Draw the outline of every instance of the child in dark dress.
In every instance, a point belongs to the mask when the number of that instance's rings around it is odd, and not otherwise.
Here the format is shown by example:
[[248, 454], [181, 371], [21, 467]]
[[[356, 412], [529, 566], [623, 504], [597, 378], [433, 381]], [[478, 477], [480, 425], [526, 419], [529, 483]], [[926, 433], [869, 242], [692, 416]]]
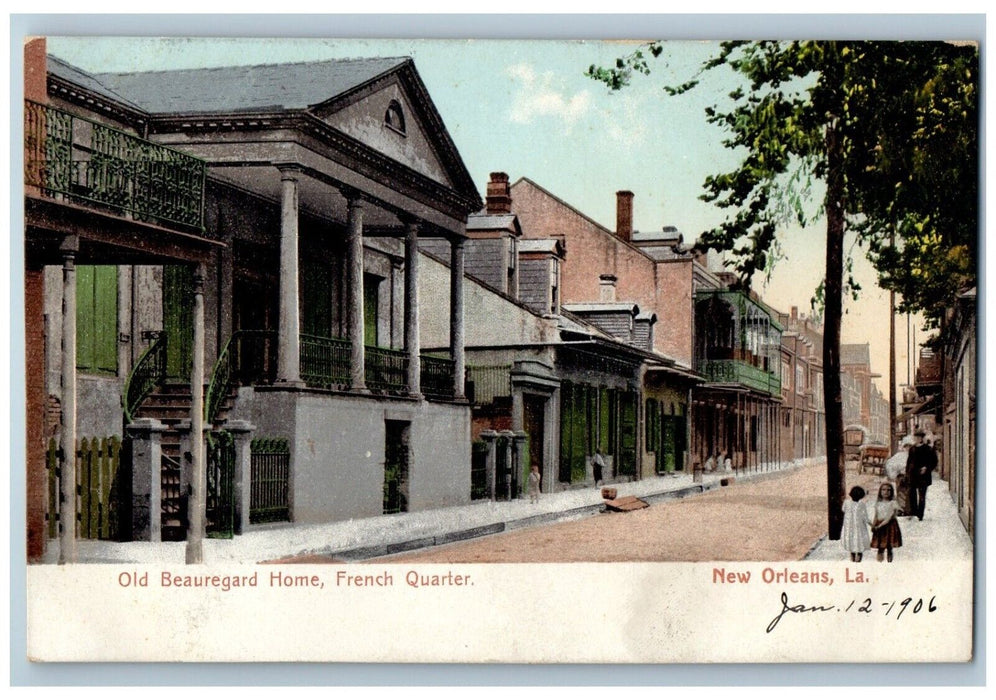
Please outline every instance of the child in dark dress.
[[887, 482], [881, 485], [874, 506], [873, 514], [871, 547], [877, 550], [877, 561], [883, 561], [883, 555], [886, 554], [888, 562], [893, 562], [893, 549], [902, 546], [902, 537], [897, 517], [898, 513], [898, 505], [894, 497], [894, 486]]

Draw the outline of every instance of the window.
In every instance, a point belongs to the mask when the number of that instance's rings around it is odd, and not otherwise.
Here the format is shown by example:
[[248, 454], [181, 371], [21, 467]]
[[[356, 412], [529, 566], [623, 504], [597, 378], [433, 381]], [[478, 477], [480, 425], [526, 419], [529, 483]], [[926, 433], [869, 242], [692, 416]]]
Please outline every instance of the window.
[[385, 114], [384, 121], [385, 125], [401, 134], [406, 134], [405, 117], [401, 106], [398, 101], [392, 100], [387, 109]]

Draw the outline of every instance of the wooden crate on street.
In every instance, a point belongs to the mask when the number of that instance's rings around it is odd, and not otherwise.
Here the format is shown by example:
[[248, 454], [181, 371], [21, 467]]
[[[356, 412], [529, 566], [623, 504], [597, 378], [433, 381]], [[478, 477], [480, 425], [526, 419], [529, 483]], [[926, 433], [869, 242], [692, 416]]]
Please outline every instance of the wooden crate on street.
[[649, 507], [646, 502], [634, 496], [625, 496], [615, 499], [607, 500], [605, 505], [608, 510], [616, 512], [626, 512]]

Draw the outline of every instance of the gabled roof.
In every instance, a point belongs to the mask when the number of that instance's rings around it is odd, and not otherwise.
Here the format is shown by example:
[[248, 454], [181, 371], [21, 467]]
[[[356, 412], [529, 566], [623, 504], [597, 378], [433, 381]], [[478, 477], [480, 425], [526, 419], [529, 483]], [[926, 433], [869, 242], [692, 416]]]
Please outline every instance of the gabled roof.
[[866, 343], [864, 344], [841, 344], [840, 349], [840, 361], [842, 365], [863, 365], [870, 366], [870, 345]]
[[406, 57], [337, 60], [127, 73], [103, 73], [93, 76], [106, 88], [124, 96], [149, 112], [163, 115], [174, 114], [236, 112], [272, 109], [289, 110], [305, 109], [362, 86], [412, 61]]

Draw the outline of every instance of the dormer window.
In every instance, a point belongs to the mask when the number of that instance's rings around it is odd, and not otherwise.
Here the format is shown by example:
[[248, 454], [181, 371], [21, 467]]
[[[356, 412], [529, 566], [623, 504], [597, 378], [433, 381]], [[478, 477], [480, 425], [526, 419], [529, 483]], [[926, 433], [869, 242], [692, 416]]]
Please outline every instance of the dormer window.
[[406, 133], [405, 120], [404, 114], [400, 103], [396, 100], [392, 100], [386, 111], [384, 119], [385, 125], [397, 132], [403, 135]]

